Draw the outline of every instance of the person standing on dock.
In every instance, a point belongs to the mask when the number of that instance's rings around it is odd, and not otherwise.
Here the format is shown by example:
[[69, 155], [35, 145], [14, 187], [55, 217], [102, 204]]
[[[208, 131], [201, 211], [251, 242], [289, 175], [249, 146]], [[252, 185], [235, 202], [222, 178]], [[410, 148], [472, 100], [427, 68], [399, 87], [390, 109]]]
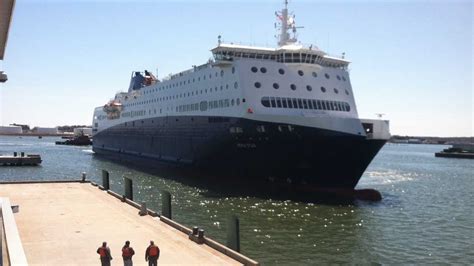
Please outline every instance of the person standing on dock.
[[151, 266], [157, 266], [157, 262], [160, 255], [160, 249], [154, 243], [154, 241], [150, 241], [150, 244], [146, 250], [145, 256], [145, 260], [148, 261], [148, 265]]
[[135, 252], [131, 246], [130, 248], [130, 241], [126, 240], [125, 244], [122, 249], [122, 255], [124, 263], [124, 266], [133, 266], [133, 263], [132, 258], [135, 253]]
[[101, 248], [100, 246], [97, 250], [97, 252], [100, 256], [101, 264], [103, 266], [109, 266], [111, 265], [110, 261], [112, 260], [111, 252], [109, 247], [107, 247], [107, 242], [103, 242]]

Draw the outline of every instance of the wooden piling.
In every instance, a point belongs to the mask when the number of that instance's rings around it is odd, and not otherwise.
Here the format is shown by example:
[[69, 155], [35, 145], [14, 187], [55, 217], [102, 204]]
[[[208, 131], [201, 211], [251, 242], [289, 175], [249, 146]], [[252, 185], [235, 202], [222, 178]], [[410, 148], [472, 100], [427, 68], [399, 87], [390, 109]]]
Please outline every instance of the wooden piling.
[[239, 219], [237, 216], [233, 215], [228, 218], [227, 229], [227, 247], [228, 247], [238, 252], [240, 252], [240, 236]]
[[162, 213], [161, 215], [169, 219], [172, 219], [171, 199], [171, 195], [170, 192], [166, 191], [162, 191]]
[[104, 189], [104, 190], [108, 190], [110, 189], [109, 172], [105, 170], [102, 170], [102, 185]]

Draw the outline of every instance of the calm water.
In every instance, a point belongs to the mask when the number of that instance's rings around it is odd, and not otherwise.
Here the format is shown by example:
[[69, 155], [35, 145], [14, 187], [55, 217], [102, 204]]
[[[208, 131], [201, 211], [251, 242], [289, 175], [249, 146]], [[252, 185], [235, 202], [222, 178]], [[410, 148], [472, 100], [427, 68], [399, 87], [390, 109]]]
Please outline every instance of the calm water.
[[122, 176], [132, 177], [134, 184], [134, 194], [136, 201], [146, 201], [151, 208], [159, 210], [160, 189], [169, 190], [173, 195], [173, 219], [188, 226], [198, 225], [204, 228], [207, 234], [219, 241], [225, 243], [227, 217], [232, 214], [240, 216], [242, 253], [266, 265], [281, 264], [350, 263], [364, 264], [373, 262], [386, 264], [409, 263], [437, 263], [474, 264], [474, 160], [434, 158], [434, 153], [446, 147], [439, 145], [386, 145], [363, 176], [357, 188], [375, 188], [383, 194], [384, 200], [378, 203], [358, 202], [348, 205], [317, 204], [247, 197], [226, 196], [205, 188], [186, 185], [175, 180], [161, 178], [158, 173], [154, 175], [98, 158], [86, 147], [55, 146], [54, 142], [58, 138], [0, 137], [0, 154], [10, 154], [14, 151], [24, 151], [28, 153], [40, 153], [44, 159], [41, 167], [0, 167], [0, 180], [78, 179], [81, 172], [86, 172], [91, 180], [101, 182], [100, 171], [105, 168], [110, 172], [113, 191], [122, 192]]

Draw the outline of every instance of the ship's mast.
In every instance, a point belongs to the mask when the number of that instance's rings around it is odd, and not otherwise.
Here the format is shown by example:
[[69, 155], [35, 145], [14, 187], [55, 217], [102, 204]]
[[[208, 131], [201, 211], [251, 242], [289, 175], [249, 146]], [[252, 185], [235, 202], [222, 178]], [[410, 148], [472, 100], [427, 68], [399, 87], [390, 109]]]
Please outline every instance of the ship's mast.
[[[284, 0], [284, 8], [279, 12], [275, 12], [275, 14], [279, 20], [279, 24], [280, 30], [278, 45], [281, 47], [282, 46], [290, 44], [297, 42], [296, 33], [296, 29], [299, 28], [303, 28], [301, 27], [296, 27], [295, 20], [294, 21], [295, 16], [293, 14], [289, 14], [288, 9], [288, 0]], [[291, 29], [293, 33], [293, 37], [291, 39], [290, 34], [288, 31]], [[275, 26], [277, 26], [276, 23]]]

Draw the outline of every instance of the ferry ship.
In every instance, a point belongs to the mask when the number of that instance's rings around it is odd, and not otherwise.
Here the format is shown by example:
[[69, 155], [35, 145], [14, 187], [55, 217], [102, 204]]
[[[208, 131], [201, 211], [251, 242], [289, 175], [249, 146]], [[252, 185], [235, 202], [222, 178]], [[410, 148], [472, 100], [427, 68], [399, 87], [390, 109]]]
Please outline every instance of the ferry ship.
[[349, 61], [342, 56], [331, 56], [314, 45], [302, 45], [296, 38], [297, 27], [285, 1], [284, 9], [276, 13], [279, 31], [277, 48], [255, 47], [222, 42], [219, 35], [217, 46], [211, 50], [213, 57], [208, 62], [160, 80], [148, 71], [132, 73], [128, 91], [118, 93], [106, 105], [95, 108], [93, 119], [93, 151], [97, 154], [140, 161], [146, 160], [152, 163], [160, 161], [210, 171], [222, 172], [223, 182], [234, 173], [256, 180], [284, 183], [290, 186], [300, 186], [320, 188], [354, 188], [369, 164], [390, 137], [388, 121], [380, 119], [359, 119], [348, 69]]

